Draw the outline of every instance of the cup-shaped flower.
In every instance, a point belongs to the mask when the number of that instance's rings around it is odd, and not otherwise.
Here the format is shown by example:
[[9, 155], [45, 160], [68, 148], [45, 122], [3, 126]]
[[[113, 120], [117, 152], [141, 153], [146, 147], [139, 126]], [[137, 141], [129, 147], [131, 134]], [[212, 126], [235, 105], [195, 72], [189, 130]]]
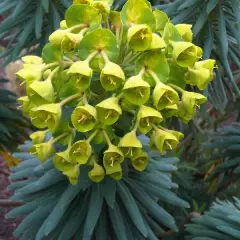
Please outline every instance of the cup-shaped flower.
[[67, 171], [72, 169], [76, 164], [76, 162], [73, 162], [71, 158], [70, 157], [69, 153], [70, 149], [68, 149], [62, 152], [56, 153], [56, 154], [53, 159], [54, 166], [60, 171]]
[[96, 105], [97, 112], [98, 118], [100, 121], [106, 125], [110, 125], [114, 124], [122, 113], [122, 111], [118, 103], [118, 99], [116, 97], [112, 97], [103, 101]]
[[214, 67], [216, 63], [216, 61], [212, 59], [206, 59], [208, 60], [199, 61], [194, 64], [194, 68], [196, 69], [200, 69], [204, 68], [209, 70], [211, 75], [211, 77], [213, 77], [213, 73]]
[[46, 132], [48, 131], [37, 131], [33, 133], [30, 135], [30, 137], [32, 140], [33, 144], [39, 144], [44, 142], [46, 137]]
[[77, 61], [69, 68], [68, 73], [70, 76], [70, 78], [74, 86], [81, 91], [88, 89], [91, 83], [91, 79], [92, 77], [93, 71], [89, 66], [89, 65], [88, 61]]
[[183, 103], [181, 100], [178, 104], [178, 111], [177, 116], [182, 122], [186, 124], [191, 120], [193, 119], [196, 111], [191, 111], [191, 109], [187, 109], [186, 106], [185, 107]]
[[60, 122], [62, 112], [60, 104], [47, 104], [39, 106], [31, 110], [30, 114], [31, 120], [33, 125], [39, 128], [43, 128], [47, 127], [53, 132], [56, 130]]
[[95, 162], [94, 165], [93, 169], [88, 172], [88, 175], [89, 177], [92, 181], [97, 183], [102, 181], [103, 180], [105, 175], [105, 171], [104, 171], [103, 167]]
[[140, 110], [138, 114], [139, 123], [138, 128], [141, 133], [145, 134], [149, 132], [152, 128], [152, 124], [156, 124], [162, 122], [163, 120], [163, 118], [160, 112], [159, 112], [153, 108], [146, 106], [145, 107], [144, 105], [140, 107]]
[[194, 64], [197, 60], [198, 56], [198, 52], [197, 47], [193, 44], [189, 42], [185, 42], [179, 41], [181, 42], [171, 42], [172, 48], [173, 46], [173, 50], [172, 54], [173, 58], [178, 65], [182, 67], [186, 67], [193, 66]]
[[31, 102], [37, 105], [40, 105], [54, 102], [54, 89], [50, 79], [48, 79], [44, 81], [35, 81], [28, 85], [26, 89], [28, 96]]
[[18, 102], [22, 104], [22, 109], [23, 113], [28, 114], [29, 114], [30, 109], [34, 107], [36, 107], [36, 105], [32, 104], [29, 99], [28, 96], [24, 96], [19, 98], [18, 97]]
[[144, 24], [140, 24], [138, 25], [134, 25], [129, 28], [127, 36], [129, 47], [135, 51], [143, 51], [147, 50], [150, 46], [152, 41], [152, 33], [151, 29], [148, 25]]
[[80, 132], [87, 132], [91, 130], [95, 127], [97, 119], [97, 113], [96, 109], [92, 106], [87, 104], [87, 105], [84, 106], [80, 106], [76, 107], [71, 116], [71, 120], [73, 124], [74, 127]]
[[156, 130], [155, 130], [151, 137], [151, 146], [152, 146], [158, 149], [162, 155], [164, 155], [167, 149], [176, 149], [177, 146], [179, 142], [177, 138], [172, 134], [167, 131], [161, 130], [162, 129], [158, 129]]
[[104, 16], [108, 15], [110, 11], [110, 7], [108, 3], [104, 1], [96, 1], [96, 0], [92, 2], [91, 5], [92, 6], [97, 9], [98, 9], [100, 13]]
[[80, 140], [76, 142], [72, 145], [72, 146], [70, 150], [70, 158], [74, 161], [80, 164], [86, 164], [88, 160], [91, 155], [92, 151], [92, 148], [90, 144], [87, 140]]
[[190, 68], [189, 66], [187, 74], [186, 72], [185, 75], [185, 81], [188, 85], [189, 84], [193, 86], [196, 86], [201, 90], [205, 89], [210, 81], [212, 80], [210, 71], [208, 69], [202, 68], [198, 69]]
[[61, 44], [61, 49], [62, 47], [63, 52], [68, 53], [75, 51], [78, 47], [78, 45], [83, 37], [83, 35], [79, 33], [80, 34], [71, 33], [67, 33], [64, 37]]
[[125, 80], [125, 76], [123, 71], [120, 66], [114, 63], [109, 61], [110, 62], [107, 62], [101, 72], [100, 78], [101, 84], [104, 89], [108, 91], [113, 91], [117, 89], [123, 82]]
[[161, 110], [168, 106], [175, 104], [177, 104], [179, 99], [178, 94], [174, 89], [160, 82], [158, 82], [154, 89], [153, 94], [153, 102], [155, 107], [159, 110]]
[[68, 29], [59, 29], [55, 31], [49, 36], [49, 42], [57, 46], [61, 46], [61, 44], [64, 38], [68, 32]]
[[123, 162], [124, 160], [124, 155], [121, 150], [121, 149], [116, 146], [112, 145], [104, 152], [103, 163], [103, 164], [105, 168], [106, 169], [114, 167], [115, 164], [118, 164]]
[[80, 173], [80, 168], [78, 164], [77, 165], [73, 165], [72, 168], [66, 171], [63, 171], [63, 174], [68, 177], [70, 183], [74, 185], [77, 184]]
[[116, 164], [115, 163], [114, 167], [110, 168], [107, 168], [106, 171], [106, 175], [108, 175], [114, 179], [117, 180], [121, 180], [122, 176], [122, 167], [120, 163]]
[[142, 144], [141, 143], [138, 139], [135, 131], [131, 131], [122, 137], [118, 145], [122, 151], [124, 155], [125, 156], [131, 158], [135, 156], [136, 154], [140, 152], [142, 148]]
[[173, 104], [173, 105], [166, 106], [165, 108], [161, 110], [161, 113], [164, 119], [174, 116], [177, 116], [178, 111], [178, 107], [177, 104]]
[[167, 130], [167, 132], [168, 132], [175, 136], [177, 139], [179, 141], [184, 138], [184, 134], [181, 132], [173, 130]]
[[42, 58], [41, 58], [37, 56], [27, 55], [29, 56], [26, 56], [22, 57], [23, 62], [26, 64], [42, 64], [43, 62]]
[[42, 78], [42, 67], [34, 65], [30, 65], [27, 67], [25, 67], [16, 73], [16, 76], [23, 81], [24, 81], [28, 84], [33, 82], [34, 81], [40, 81]]
[[195, 113], [196, 111], [196, 107], [200, 107], [199, 106], [207, 101], [207, 98], [203, 95], [198, 93], [192, 92], [184, 91], [182, 95], [182, 103], [185, 109], [187, 109], [188, 112], [196, 114]]
[[140, 153], [134, 156], [131, 160], [132, 165], [136, 170], [141, 172], [141, 171], [145, 170], [149, 161], [149, 157], [148, 157], [147, 153], [143, 152], [140, 152]]
[[192, 42], [193, 36], [192, 29], [191, 31], [192, 25], [188, 24], [178, 24], [176, 25], [175, 26], [175, 27], [183, 39], [184, 41], [188, 42]]
[[151, 50], [162, 49], [166, 48], [167, 45], [166, 44], [162, 37], [161, 38], [158, 34], [154, 33], [152, 35], [152, 40], [151, 44], [149, 48]]
[[141, 105], [145, 104], [148, 100], [150, 95], [150, 85], [146, 82], [138, 75], [136, 76], [130, 77], [126, 82], [122, 90], [125, 98], [131, 103], [137, 105]]
[[33, 145], [29, 150], [31, 154], [32, 154], [39, 158], [39, 160], [43, 163], [54, 154], [55, 150], [54, 148], [54, 144], [50, 141], [48, 142], [42, 143]]

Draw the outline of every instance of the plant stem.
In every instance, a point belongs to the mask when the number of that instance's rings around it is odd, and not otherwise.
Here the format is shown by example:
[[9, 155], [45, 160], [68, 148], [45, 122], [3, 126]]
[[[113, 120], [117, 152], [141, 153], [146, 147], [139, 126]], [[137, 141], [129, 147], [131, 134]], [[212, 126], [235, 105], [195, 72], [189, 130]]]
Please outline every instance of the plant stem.
[[181, 88], [173, 84], [169, 83], [170, 84], [166, 84], [169, 86], [182, 93], [185, 91]]
[[156, 83], [161, 82], [160, 80], [156, 74], [156, 73], [149, 69], [147, 69], [147, 71], [152, 77]]
[[87, 140], [87, 142], [89, 142], [90, 143], [93, 138], [94, 138], [97, 133], [98, 133], [99, 129], [96, 129], [89, 137]]
[[62, 138], [66, 137], [69, 133], [64, 133], [59, 136], [55, 138], [53, 138], [48, 142], [53, 144]]
[[146, 70], [145, 67], [142, 67], [142, 68], [139, 73], [138, 75], [142, 78], [142, 77], [144, 74]]
[[105, 51], [101, 51], [101, 55], [102, 55], [105, 62], [106, 65], [109, 61], [107, 54], [106, 55]]
[[117, 97], [116, 95], [116, 99], [119, 100], [123, 97], [123, 93], [120, 93]]
[[87, 57], [85, 61], [89, 62], [88, 63], [100, 52], [97, 51], [92, 52], [88, 57]]
[[86, 94], [84, 94], [83, 97], [83, 101], [84, 105], [88, 105], [88, 102]]
[[48, 77], [46, 81], [47, 81], [47, 80], [52, 81], [52, 79], [54, 76], [58, 71], [60, 67], [55, 68], [53, 71], [52, 71]]
[[66, 98], [59, 103], [61, 106], [62, 106], [67, 103], [75, 99], [82, 97], [82, 94], [80, 93], [76, 94], [75, 94]]
[[59, 62], [56, 62], [48, 64], [43, 67], [42, 71], [44, 71], [52, 67], [58, 66], [59, 64]]
[[121, 28], [119, 27], [117, 27], [116, 30], [116, 37], [118, 45], [119, 47], [120, 43], [120, 32]]
[[87, 24], [80, 24], [76, 25], [72, 27], [71, 27], [68, 29], [66, 29], [70, 32], [71, 32], [80, 28], [81, 29], [87, 27]]
[[104, 130], [103, 129], [103, 133], [109, 147], [112, 146], [111, 140], [110, 139], [106, 131]]

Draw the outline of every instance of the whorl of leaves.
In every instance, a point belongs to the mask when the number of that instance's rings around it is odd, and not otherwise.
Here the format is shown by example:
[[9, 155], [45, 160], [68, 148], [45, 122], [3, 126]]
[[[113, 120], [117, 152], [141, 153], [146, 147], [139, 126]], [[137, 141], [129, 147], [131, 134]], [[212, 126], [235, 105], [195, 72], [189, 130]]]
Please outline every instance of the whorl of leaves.
[[173, 158], [163, 158], [156, 152], [149, 151], [145, 138], [141, 138], [143, 144], [151, 157], [148, 167], [144, 173], [139, 173], [133, 170], [131, 165], [125, 164], [124, 168], [123, 179], [119, 182], [106, 177], [103, 182], [97, 184], [92, 182], [87, 176], [88, 168], [82, 168], [77, 186], [69, 184], [67, 178], [54, 168], [51, 158], [42, 165], [39, 160], [27, 152], [24, 152], [33, 144], [28, 141], [19, 148], [23, 151], [13, 155], [23, 160], [18, 166], [13, 168], [13, 173], [10, 178], [15, 181], [9, 188], [16, 191], [11, 200], [23, 201], [24, 205], [16, 208], [9, 212], [7, 218], [13, 218], [21, 216], [26, 216], [13, 235], [22, 239], [60, 239], [64, 240], [73, 239], [94, 239], [98, 240], [113, 239], [129, 240], [138, 239], [149, 239], [154, 240], [168, 229], [177, 230], [174, 219], [162, 206], [164, 202], [168, 203], [180, 208], [189, 207], [188, 204], [176, 196], [172, 191], [178, 186], [171, 181], [171, 172], [177, 169], [173, 164], [179, 159]]
[[234, 203], [228, 202], [218, 201], [214, 203], [210, 210], [205, 213], [202, 217], [192, 219], [192, 223], [187, 225], [186, 229], [192, 236], [187, 239], [196, 240], [236, 240], [240, 239], [240, 200], [236, 198]]

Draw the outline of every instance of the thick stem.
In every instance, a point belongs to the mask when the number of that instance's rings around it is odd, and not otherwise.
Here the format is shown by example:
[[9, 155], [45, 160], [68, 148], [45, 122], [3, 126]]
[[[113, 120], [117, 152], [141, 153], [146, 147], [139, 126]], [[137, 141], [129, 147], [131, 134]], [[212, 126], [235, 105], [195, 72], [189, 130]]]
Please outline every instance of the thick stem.
[[157, 75], [156, 74], [156, 73], [149, 69], [147, 69], [148, 74], [149, 73], [156, 83], [161, 82]]
[[182, 93], [185, 91], [183, 89], [173, 84], [170, 83], [168, 84], [167, 85], [180, 92]]
[[61, 106], [62, 106], [67, 103], [75, 99], [82, 97], [82, 95], [83, 94], [80, 93], [70, 96], [59, 103], [60, 105]]
[[63, 138], [67, 136], [69, 133], [64, 133], [59, 136], [55, 138], [53, 138], [48, 142], [53, 144], [54, 144], [54, 143]]
[[52, 79], [57, 72], [59, 71], [60, 67], [55, 68], [52, 72], [51, 72], [46, 81], [48, 80], [52, 81]]
[[88, 63], [98, 54], [100, 53], [97, 51], [92, 52], [88, 57], [87, 57], [85, 61], [89, 62]]
[[87, 142], [89, 142], [90, 143], [93, 138], [94, 138], [97, 133], [98, 133], [99, 129], [96, 129], [89, 137], [87, 140]]
[[103, 133], [109, 147], [112, 146], [111, 140], [110, 139], [106, 131], [104, 130], [103, 129]]
[[78, 30], [79, 29], [80, 30], [84, 28], [88, 27], [87, 24], [78, 24], [80, 25], [76, 25], [72, 27], [71, 27], [68, 29], [66, 29], [70, 32], [75, 31], [73, 30]]
[[48, 64], [43, 67], [42, 71], [44, 71], [52, 67], [58, 66], [59, 64], [59, 62], [56, 62]]
[[146, 70], [145, 67], [142, 67], [142, 68], [139, 73], [138, 75], [142, 78], [142, 77], [144, 74]]
[[119, 101], [123, 96], [123, 93], [120, 93], [117, 97], [116, 95], [116, 99]]
[[83, 101], [84, 105], [88, 105], [88, 102], [86, 94], [84, 94], [83, 97]]
[[107, 54], [106, 55], [105, 51], [101, 51], [101, 55], [102, 55], [105, 62], [106, 65], [109, 61]]

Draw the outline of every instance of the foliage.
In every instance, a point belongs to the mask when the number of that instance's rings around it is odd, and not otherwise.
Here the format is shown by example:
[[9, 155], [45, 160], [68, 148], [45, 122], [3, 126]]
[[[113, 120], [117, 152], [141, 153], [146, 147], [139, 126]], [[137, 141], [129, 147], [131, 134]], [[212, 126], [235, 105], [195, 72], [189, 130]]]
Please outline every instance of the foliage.
[[123, 168], [123, 179], [120, 181], [116, 181], [107, 176], [101, 183], [93, 183], [88, 177], [89, 167], [83, 167], [77, 185], [70, 185], [65, 176], [55, 169], [52, 157], [43, 164], [37, 158], [26, 152], [31, 147], [32, 143], [28, 141], [23, 145], [20, 146], [21, 152], [13, 154], [13, 156], [21, 159], [19, 166], [13, 168], [14, 173], [10, 176], [13, 181], [19, 180], [8, 187], [15, 191], [15, 195], [10, 199], [24, 202], [25, 204], [10, 211], [7, 215], [8, 218], [13, 218], [21, 216], [26, 216], [13, 235], [22, 239], [110, 239], [119, 239], [124, 240], [139, 239], [157, 239], [156, 235], [162, 236], [167, 229], [177, 230], [174, 219], [162, 206], [164, 202], [179, 208], [190, 207], [187, 203], [176, 196], [173, 191], [178, 186], [171, 181], [171, 172], [177, 170], [173, 164], [179, 159], [173, 158], [163, 158], [158, 152], [154, 152], [149, 149], [146, 137], [140, 137], [145, 150], [150, 157], [149, 163], [146, 170], [142, 173], [136, 172], [130, 163], [125, 162]]
[[199, 218], [193, 218], [192, 223], [187, 225], [186, 228], [189, 233], [193, 236], [185, 239], [200, 240], [235, 240], [240, 239], [240, 233], [239, 229], [240, 229], [239, 223], [240, 213], [240, 201], [236, 197], [234, 203], [228, 202], [218, 201], [214, 203], [210, 210], [204, 213], [204, 215]]

